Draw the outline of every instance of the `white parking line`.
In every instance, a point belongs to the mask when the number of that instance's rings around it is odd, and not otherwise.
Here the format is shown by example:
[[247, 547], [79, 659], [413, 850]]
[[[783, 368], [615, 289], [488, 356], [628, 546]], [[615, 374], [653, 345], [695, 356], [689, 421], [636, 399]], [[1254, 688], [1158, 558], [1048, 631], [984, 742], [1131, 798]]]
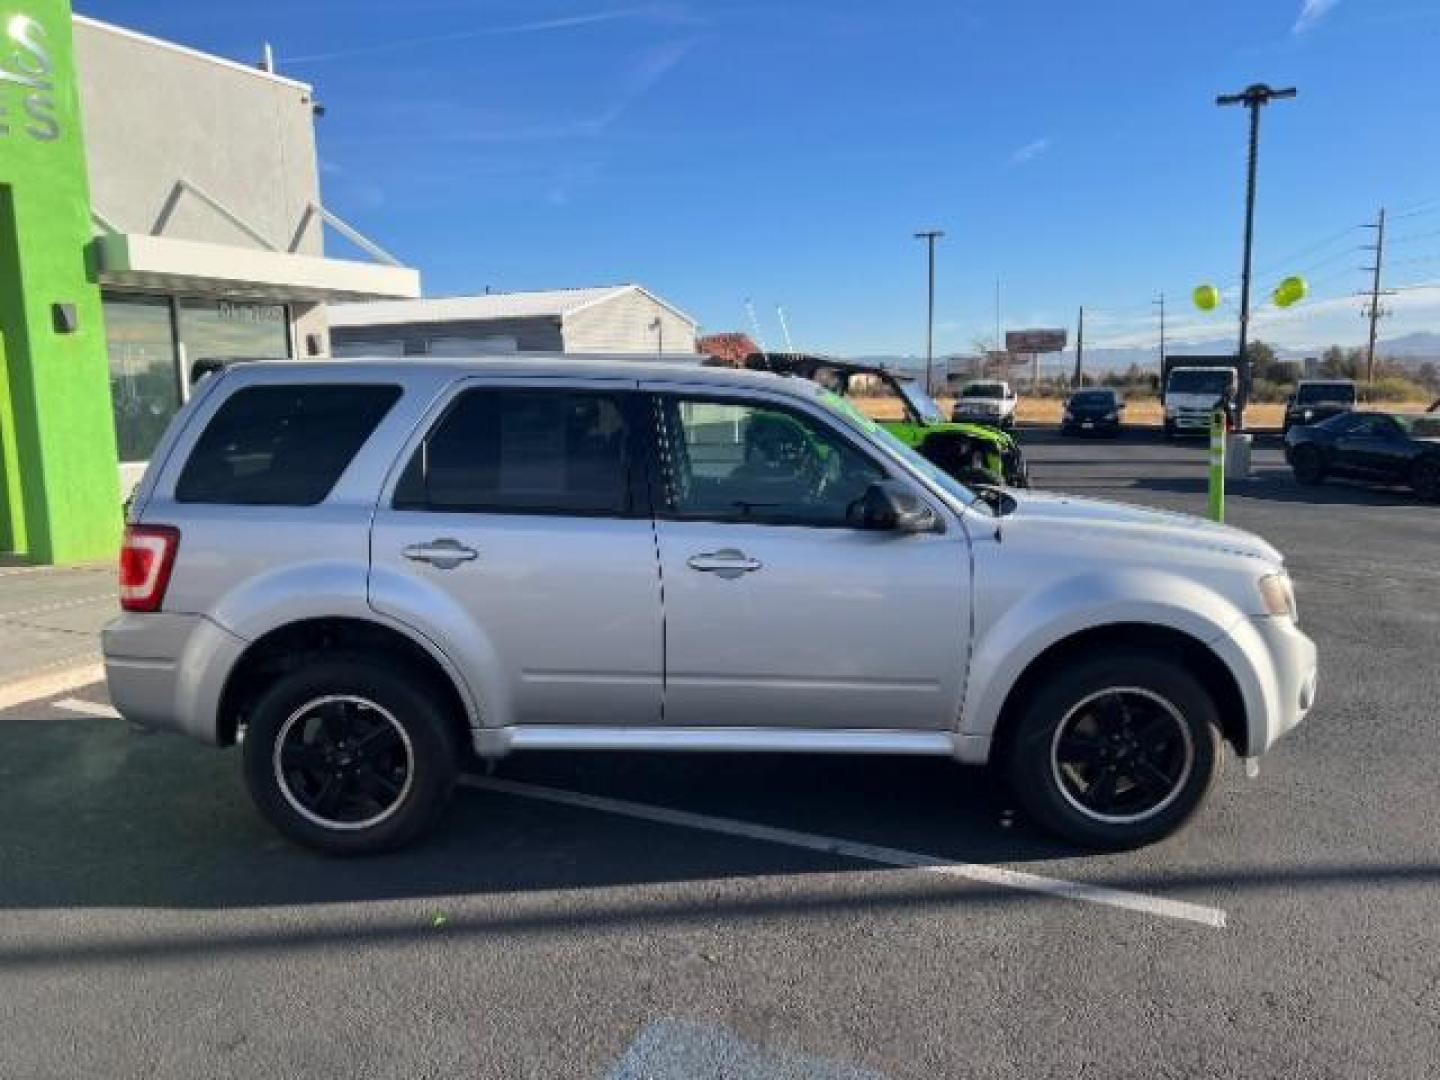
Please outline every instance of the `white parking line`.
[[1226, 927], [1227, 915], [1222, 909], [1145, 895], [1124, 890], [1057, 879], [991, 865], [956, 862], [928, 855], [690, 812], [489, 777], [464, 776], [459, 783], [469, 787], [671, 825], [790, 846], [872, 862], [965, 879], [989, 885], [1113, 907], [1220, 929]]
[[54, 708], [99, 718], [120, 719], [120, 714], [112, 707], [73, 698], [66, 698], [51, 703]]

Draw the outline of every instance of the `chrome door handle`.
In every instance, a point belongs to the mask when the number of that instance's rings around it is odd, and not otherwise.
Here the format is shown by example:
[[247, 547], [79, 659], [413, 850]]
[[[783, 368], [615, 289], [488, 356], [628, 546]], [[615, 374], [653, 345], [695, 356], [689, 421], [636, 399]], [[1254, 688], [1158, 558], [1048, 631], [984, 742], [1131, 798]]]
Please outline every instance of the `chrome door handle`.
[[452, 569], [464, 562], [475, 560], [478, 556], [477, 551], [464, 545], [452, 538], [441, 538], [425, 543], [411, 545], [404, 548], [402, 554], [409, 560], [428, 563], [440, 569]]
[[723, 579], [734, 579], [745, 573], [749, 573], [761, 569], [763, 565], [760, 560], [745, 555], [742, 551], [728, 548], [709, 553], [703, 553], [692, 556], [687, 563], [690, 568], [701, 572], [714, 573]]

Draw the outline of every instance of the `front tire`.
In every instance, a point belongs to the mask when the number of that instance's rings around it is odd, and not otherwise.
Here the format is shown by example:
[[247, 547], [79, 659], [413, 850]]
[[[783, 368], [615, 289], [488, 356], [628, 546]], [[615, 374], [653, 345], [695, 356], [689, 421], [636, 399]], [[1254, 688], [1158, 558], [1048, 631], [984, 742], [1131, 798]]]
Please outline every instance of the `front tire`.
[[1291, 456], [1292, 469], [1296, 482], [1303, 485], [1317, 485], [1325, 480], [1325, 468], [1322, 454], [1314, 445], [1302, 444], [1293, 449]]
[[252, 710], [243, 745], [245, 779], [254, 803], [275, 827], [294, 842], [331, 854], [362, 854], [397, 849], [415, 840], [434, 823], [452, 795], [459, 760], [453, 724], [423, 681], [366, 657], [318, 659], [278, 679], [259, 699]]
[[1418, 460], [1411, 466], [1409, 477], [1409, 485], [1417, 496], [1423, 500], [1433, 502], [1440, 501], [1440, 459], [1431, 457]]
[[1008, 773], [1016, 795], [1031, 818], [1050, 832], [1089, 848], [1117, 850], [1142, 846], [1172, 834], [1192, 819], [1214, 785], [1223, 765], [1224, 747], [1216, 705], [1202, 685], [1185, 667], [1160, 654], [1131, 648], [1097, 659], [1075, 661], [1050, 672], [1024, 705], [1009, 743]]

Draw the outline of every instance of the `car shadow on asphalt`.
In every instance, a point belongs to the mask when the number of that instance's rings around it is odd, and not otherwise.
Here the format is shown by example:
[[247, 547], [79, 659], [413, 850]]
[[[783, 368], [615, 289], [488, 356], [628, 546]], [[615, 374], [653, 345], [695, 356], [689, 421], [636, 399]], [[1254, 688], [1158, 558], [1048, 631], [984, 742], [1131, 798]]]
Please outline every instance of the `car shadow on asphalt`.
[[[870, 862], [462, 787], [437, 832], [410, 850], [368, 858], [326, 858], [290, 845], [259, 818], [242, 786], [238, 750], [217, 751], [174, 736], [133, 734], [124, 723], [88, 717], [0, 722], [0, 786], [6, 810], [0, 826], [0, 910], [75, 907], [227, 908], [332, 903], [461, 894], [513, 893], [876, 868]], [[988, 771], [938, 759], [780, 755], [556, 754], [508, 758], [498, 775], [511, 780], [979, 863], [1036, 861], [1084, 854], [1054, 842], [1021, 820], [1006, 789]]]

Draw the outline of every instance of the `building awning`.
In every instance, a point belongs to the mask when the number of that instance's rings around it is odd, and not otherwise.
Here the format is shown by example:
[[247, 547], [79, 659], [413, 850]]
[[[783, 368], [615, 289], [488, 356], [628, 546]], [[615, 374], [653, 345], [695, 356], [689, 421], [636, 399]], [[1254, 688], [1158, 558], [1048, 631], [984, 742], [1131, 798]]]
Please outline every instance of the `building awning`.
[[207, 243], [143, 234], [113, 232], [100, 235], [94, 241], [101, 284], [210, 296], [296, 302], [334, 302], [416, 298], [420, 296], [420, 274], [413, 268]]

